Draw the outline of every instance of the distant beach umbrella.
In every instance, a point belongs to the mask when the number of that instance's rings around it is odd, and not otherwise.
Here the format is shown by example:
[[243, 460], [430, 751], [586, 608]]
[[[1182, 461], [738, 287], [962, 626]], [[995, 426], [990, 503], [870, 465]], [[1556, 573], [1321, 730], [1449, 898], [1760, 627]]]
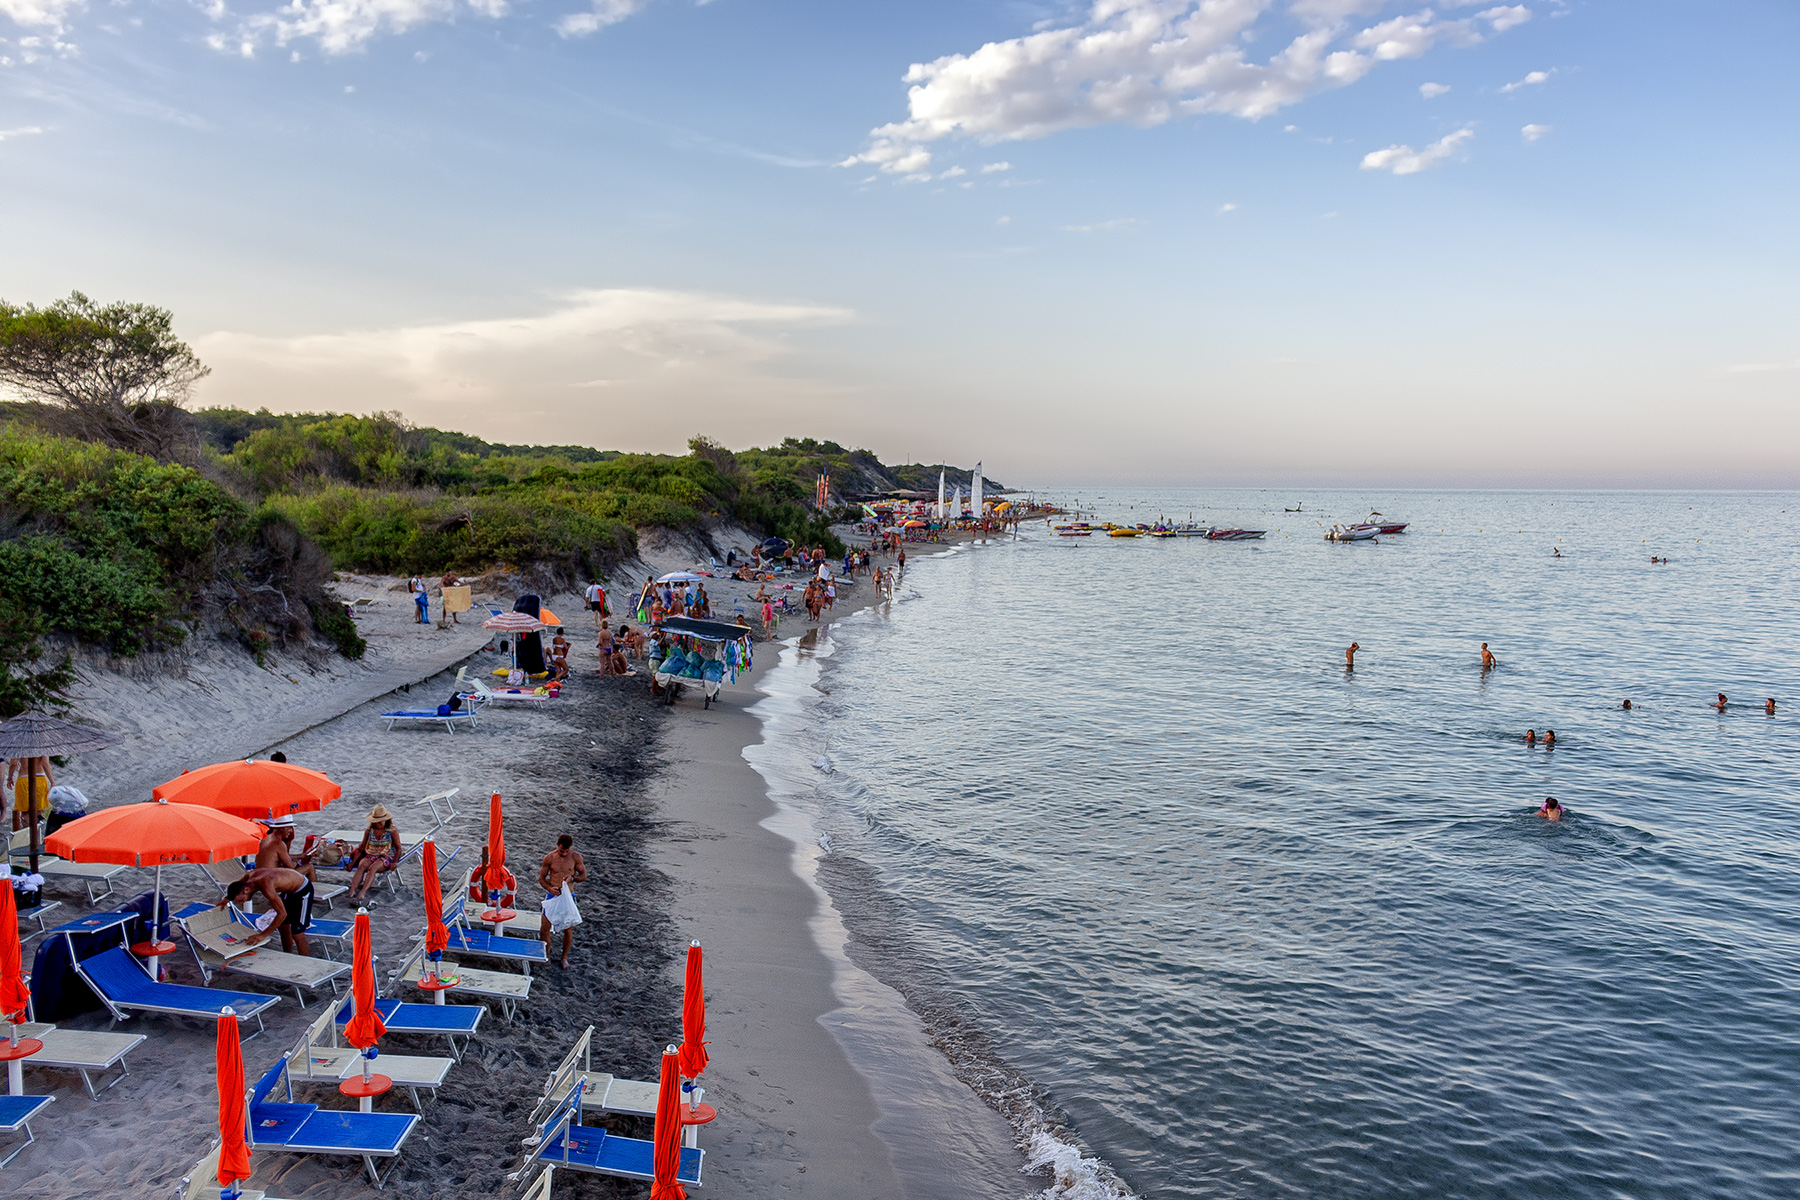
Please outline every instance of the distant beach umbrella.
[[549, 609], [540, 607], [538, 618], [543, 627], [560, 627], [565, 623]]
[[317, 811], [342, 795], [342, 788], [323, 773], [289, 763], [246, 759], [214, 764], [189, 771], [153, 789], [152, 797], [177, 803], [204, 806], [253, 820], [267, 820], [296, 813]]
[[537, 618], [527, 613], [513, 612], [505, 612], [494, 616], [483, 622], [483, 627], [503, 632], [529, 632], [543, 629], [544, 623]]
[[650, 1200], [685, 1200], [686, 1192], [678, 1180], [682, 1141], [681, 1104], [679, 1084], [680, 1069], [675, 1046], [666, 1047], [662, 1060], [653, 1136], [653, 1184]]
[[438, 880], [437, 856], [434, 839], [427, 838], [422, 847], [423, 899], [427, 922], [424, 947], [425, 953], [431, 964], [430, 975], [435, 978], [438, 973], [438, 966], [448, 945], [448, 932], [443, 920], [441, 887]]
[[487, 889], [490, 909], [482, 913], [482, 919], [494, 922], [509, 920], [517, 914], [507, 906], [516, 889], [516, 880], [505, 864], [506, 851], [501, 795], [497, 793], [491, 795], [488, 840], [488, 863], [483, 874], [483, 881]]
[[[26, 712], [0, 722], [0, 758], [34, 758], [87, 752], [114, 746], [122, 740], [120, 736], [97, 728], [78, 724], [36, 712]], [[38, 807], [34, 801], [29, 807], [29, 864], [33, 875], [38, 872], [40, 847]], [[27, 773], [27, 794], [35, 791], [36, 770]]]
[[0, 1016], [11, 1022], [23, 1020], [31, 994], [23, 975], [21, 945], [18, 932], [16, 903], [10, 879], [0, 881]]
[[683, 1039], [679, 1054], [680, 1073], [690, 1079], [697, 1078], [705, 1069], [709, 1061], [704, 1038], [705, 1026], [705, 1008], [702, 973], [702, 949], [699, 942], [691, 941], [688, 949], [684, 982], [684, 995], [682, 1019]]
[[156, 876], [149, 941], [160, 948], [169, 945], [161, 941], [161, 872], [164, 864], [210, 864], [256, 852], [264, 833], [262, 827], [242, 818], [201, 805], [156, 800], [149, 803], [116, 806], [96, 812], [65, 825], [46, 839], [44, 848], [73, 862], [110, 863], [136, 867], [156, 867]]
[[221, 1195], [237, 1195], [231, 1185], [252, 1175], [251, 1155], [246, 1138], [247, 1119], [245, 1078], [238, 1020], [233, 1008], [225, 1007], [217, 1021], [216, 1074], [218, 1097], [218, 1118], [221, 1143], [216, 1180], [224, 1190]]

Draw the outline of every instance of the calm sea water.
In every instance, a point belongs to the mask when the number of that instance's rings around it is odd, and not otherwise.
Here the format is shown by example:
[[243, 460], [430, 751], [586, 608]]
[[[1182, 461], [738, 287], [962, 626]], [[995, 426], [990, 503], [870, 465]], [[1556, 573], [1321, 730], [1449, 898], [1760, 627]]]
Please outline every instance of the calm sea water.
[[[1146, 520], [1160, 513], [1271, 530], [1261, 544], [1024, 537], [912, 561], [896, 603], [834, 624], [816, 650], [817, 701], [787, 732], [799, 757], [828, 756], [809, 797], [841, 863], [839, 904], [880, 913], [929, 1021], [942, 1022], [980, 1087], [1025, 1079], [1098, 1163], [1070, 1189], [1097, 1195], [1122, 1184], [1143, 1197], [1785, 1197], [1800, 1193], [1800, 494], [1198, 492], [1085, 494], [1104, 518]], [[1376, 546], [1324, 543], [1321, 522], [1358, 519], [1373, 506], [1414, 526]], [[1572, 810], [1560, 827], [1533, 815], [1548, 794]], [[1554, 751], [1523, 745], [1525, 728], [1556, 730]], [[1482, 640], [1501, 666], [1480, 671]], [[1341, 651], [1361, 643], [1354, 674]]]

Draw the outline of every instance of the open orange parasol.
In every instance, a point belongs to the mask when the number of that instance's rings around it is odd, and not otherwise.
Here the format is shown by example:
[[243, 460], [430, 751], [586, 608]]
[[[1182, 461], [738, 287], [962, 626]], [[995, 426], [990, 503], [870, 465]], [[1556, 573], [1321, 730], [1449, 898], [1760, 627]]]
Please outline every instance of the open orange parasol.
[[296, 813], [316, 811], [342, 794], [342, 788], [323, 773], [288, 763], [259, 760], [238, 760], [211, 765], [190, 771], [153, 789], [152, 797], [184, 804], [200, 805], [252, 819], [264, 820]]
[[683, 1040], [679, 1053], [680, 1074], [690, 1079], [698, 1077], [705, 1069], [709, 1060], [704, 1039], [705, 1021], [705, 1007], [702, 977], [702, 949], [700, 943], [692, 940], [688, 949], [684, 985], [684, 994], [682, 1018]]
[[666, 1048], [662, 1060], [653, 1136], [653, 1184], [650, 1200], [686, 1200], [686, 1192], [678, 1180], [682, 1142], [678, 1056], [673, 1046]]
[[44, 840], [46, 850], [74, 862], [95, 862], [157, 868], [149, 942], [164, 954], [174, 946], [161, 940], [161, 870], [164, 864], [208, 864], [256, 852], [263, 835], [263, 828], [245, 819], [207, 807], [157, 800], [150, 803], [123, 805], [100, 810], [66, 825]]
[[216, 1180], [228, 1193], [235, 1182], [247, 1179], [252, 1175], [251, 1154], [246, 1141], [247, 1116], [245, 1078], [238, 1020], [233, 1009], [226, 1006], [217, 1021], [216, 1076], [218, 1095], [218, 1118], [221, 1141]]
[[516, 880], [505, 864], [506, 850], [501, 795], [491, 794], [488, 842], [489, 859], [483, 875], [491, 907], [481, 914], [481, 920], [496, 923], [506, 921], [517, 915], [508, 905], [516, 889]]

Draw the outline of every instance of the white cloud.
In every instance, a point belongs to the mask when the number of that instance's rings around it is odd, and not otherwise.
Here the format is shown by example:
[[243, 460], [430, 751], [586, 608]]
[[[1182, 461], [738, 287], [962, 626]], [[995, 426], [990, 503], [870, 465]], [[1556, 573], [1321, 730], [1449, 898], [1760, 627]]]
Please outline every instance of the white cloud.
[[[592, 0], [592, 9], [588, 12], [566, 16], [557, 23], [556, 29], [563, 37], [576, 37], [589, 35], [607, 26], [621, 22], [642, 9], [649, 0]], [[495, 0], [497, 4], [505, 0]]]
[[22, 26], [47, 27], [61, 32], [65, 18], [72, 10], [82, 7], [82, 0], [0, 0], [0, 12]]
[[1061, 227], [1063, 232], [1085, 233], [1108, 232], [1130, 230], [1142, 227], [1146, 222], [1136, 218], [1120, 218], [1084, 225], [1069, 225]]
[[962, 176], [968, 173], [962, 166], [954, 166], [941, 173], [938, 177], [940, 179], [950, 179]]
[[[1042, 22], [1034, 32], [911, 66], [903, 78], [908, 85], [908, 118], [872, 130], [868, 147], [842, 164], [870, 164], [889, 174], [910, 175], [930, 166], [927, 144], [946, 138], [969, 138], [988, 143], [1037, 138], [1065, 130], [1114, 123], [1154, 126], [1183, 115], [1224, 114], [1258, 120], [1325, 90], [1354, 83], [1381, 61], [1419, 56], [1441, 43], [1467, 47], [1519, 22], [1523, 8], [1493, 8], [1464, 19], [1444, 20], [1429, 8], [1357, 30], [1350, 19], [1377, 11], [1381, 0], [1298, 0], [1272, 16], [1275, 0], [1093, 0], [1083, 17], [1074, 23]], [[1272, 37], [1289, 17], [1300, 19], [1302, 30], [1262, 61], [1251, 61], [1246, 46], [1266, 33]]]
[[1012, 220], [1012, 216], [1002, 216], [997, 219], [996, 224], [1001, 226], [1005, 226], [1010, 224]]
[[39, 135], [45, 132], [42, 127], [21, 127], [9, 129], [0, 129], [0, 142], [26, 136]]
[[1489, 21], [1494, 32], [1500, 33], [1528, 22], [1532, 17], [1532, 11], [1523, 5], [1514, 5], [1491, 8], [1480, 13], [1478, 17]]
[[1532, 143], [1540, 140], [1552, 132], [1553, 127], [1541, 124], [1527, 124], [1521, 128], [1521, 135], [1524, 141]]
[[1521, 90], [1530, 86], [1540, 85], [1548, 81], [1551, 72], [1536, 70], [1530, 72], [1520, 80], [1504, 85], [1499, 89], [1503, 93], [1510, 93]]
[[1419, 91], [1423, 99], [1431, 100], [1449, 93], [1452, 89], [1450, 85], [1433, 82], [1427, 82], [1420, 85]]
[[1240, 206], [1238, 204], [1229, 202], [1221, 205], [1218, 210], [1218, 214], [1222, 215], [1238, 211]]
[[343, 403], [394, 407], [396, 403], [461, 402], [485, 406], [504, 400], [510, 410], [522, 397], [566, 404], [570, 390], [605, 385], [624, 404], [675, 394], [698, 396], [768, 380], [767, 365], [789, 351], [780, 334], [791, 329], [852, 320], [855, 314], [843, 309], [658, 290], [587, 290], [566, 296], [551, 311], [540, 314], [281, 338], [218, 331], [195, 339], [196, 348], [216, 371], [208, 385], [210, 402], [248, 401], [267, 393], [274, 404], [299, 403], [327, 388]]
[[1008, 171], [1012, 169], [1012, 163], [1005, 161], [1001, 161], [986, 164], [981, 167], [981, 173], [986, 174]]
[[1459, 148], [1474, 136], [1473, 127], [1465, 127], [1427, 145], [1423, 150], [1415, 151], [1410, 145], [1395, 145], [1366, 154], [1361, 162], [1361, 170], [1388, 170], [1397, 175], [1408, 175], [1421, 172], [1453, 156]]
[[[251, 48], [266, 41], [283, 46], [296, 41], [311, 41], [328, 54], [344, 54], [361, 48], [380, 34], [401, 34], [426, 23], [450, 21], [467, 14], [495, 20], [510, 14], [509, 0], [291, 0], [272, 11], [254, 12], [240, 21], [237, 34], [228, 39], [215, 34], [206, 41], [216, 49], [237, 49], [239, 42]], [[554, 26], [563, 37], [582, 37], [621, 21], [643, 9], [650, 0], [591, 0], [591, 10], [562, 16]], [[78, 0], [0, 0], [0, 5], [68, 5]], [[230, 15], [222, 4], [208, 10], [214, 20], [224, 20]]]
[[1800, 372], [1800, 360], [1785, 362], [1768, 362], [1735, 364], [1725, 368], [1729, 374], [1754, 374]]

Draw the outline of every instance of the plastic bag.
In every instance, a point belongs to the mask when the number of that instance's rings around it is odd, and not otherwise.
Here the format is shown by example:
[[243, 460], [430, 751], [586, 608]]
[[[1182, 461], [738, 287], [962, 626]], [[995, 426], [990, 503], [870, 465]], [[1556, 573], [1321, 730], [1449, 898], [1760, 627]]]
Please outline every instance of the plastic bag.
[[582, 918], [568, 883], [565, 881], [559, 894], [546, 898], [541, 907], [543, 916], [550, 921], [552, 933], [571, 929], [582, 923]]

